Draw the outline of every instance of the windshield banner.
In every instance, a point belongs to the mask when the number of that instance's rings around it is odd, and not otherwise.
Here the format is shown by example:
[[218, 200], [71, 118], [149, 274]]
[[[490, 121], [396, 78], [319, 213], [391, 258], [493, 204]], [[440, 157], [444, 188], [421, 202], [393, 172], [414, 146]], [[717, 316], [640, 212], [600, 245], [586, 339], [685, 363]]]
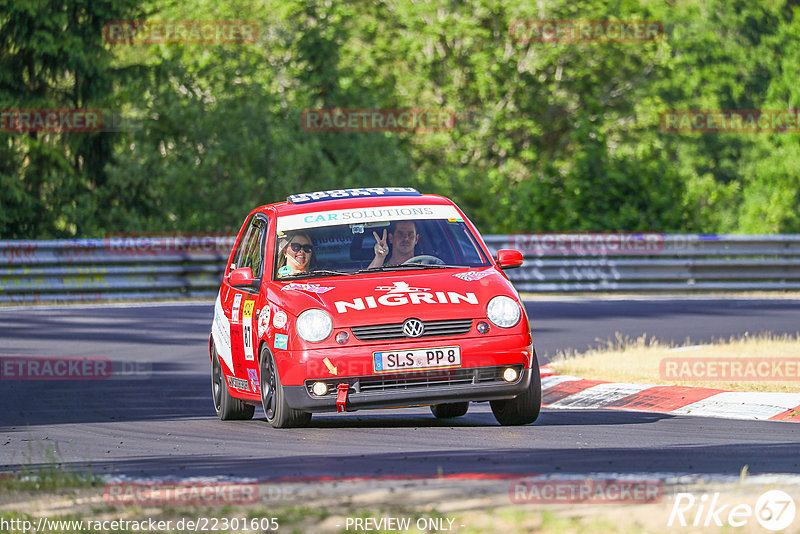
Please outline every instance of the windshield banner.
[[278, 232], [326, 226], [384, 221], [424, 219], [447, 219], [462, 222], [463, 218], [455, 207], [446, 205], [409, 205], [405, 206], [391, 206], [358, 208], [324, 211], [291, 215], [278, 218], [277, 227]]

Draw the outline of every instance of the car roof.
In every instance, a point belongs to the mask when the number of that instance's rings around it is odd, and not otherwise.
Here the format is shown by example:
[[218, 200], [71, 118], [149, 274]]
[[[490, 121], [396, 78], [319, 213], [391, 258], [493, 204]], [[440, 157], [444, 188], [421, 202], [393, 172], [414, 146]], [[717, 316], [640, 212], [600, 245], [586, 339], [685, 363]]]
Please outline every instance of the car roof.
[[[354, 191], [360, 192], [373, 190], [373, 194], [368, 195], [360, 194], [356, 196], [330, 197], [322, 197], [311, 200], [296, 202], [289, 201], [294, 197], [298, 197], [302, 195], [292, 195], [285, 201], [261, 206], [255, 210], [279, 216], [343, 209], [375, 206], [379, 207], [391, 205], [412, 205], [416, 204], [433, 205], [443, 205], [456, 206], [451, 200], [443, 196], [427, 194], [422, 194], [411, 188], [364, 188], [360, 189], [350, 189], [323, 191], [303, 194], [304, 198], [316, 195], [336, 193], [341, 194]], [[407, 191], [390, 191], [382, 194], [376, 190], [403, 189]]]

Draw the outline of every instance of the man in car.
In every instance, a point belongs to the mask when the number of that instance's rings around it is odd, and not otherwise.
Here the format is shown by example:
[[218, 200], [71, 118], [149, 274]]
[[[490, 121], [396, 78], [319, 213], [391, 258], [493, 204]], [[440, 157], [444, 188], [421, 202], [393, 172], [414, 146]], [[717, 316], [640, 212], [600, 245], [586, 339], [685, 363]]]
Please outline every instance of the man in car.
[[[421, 235], [417, 233], [414, 221], [395, 221], [390, 224], [387, 243], [387, 232], [384, 228], [382, 235], [379, 237], [377, 233], [373, 232], [376, 242], [374, 249], [375, 257], [370, 264], [368, 268], [376, 268], [384, 266], [400, 265], [411, 258], [415, 256], [414, 249]], [[391, 244], [391, 256], [387, 259], [389, 252], [389, 248], [388, 244]]]

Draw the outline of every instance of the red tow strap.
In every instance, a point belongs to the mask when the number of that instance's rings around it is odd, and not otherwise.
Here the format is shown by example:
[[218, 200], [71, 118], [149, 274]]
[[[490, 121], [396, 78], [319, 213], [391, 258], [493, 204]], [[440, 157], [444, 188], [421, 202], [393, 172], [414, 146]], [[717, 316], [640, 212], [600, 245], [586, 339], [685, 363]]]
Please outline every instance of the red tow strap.
[[336, 400], [337, 408], [337, 413], [347, 411], [346, 405], [348, 389], [349, 389], [349, 384], [345, 383], [340, 383], [337, 387], [337, 402]]

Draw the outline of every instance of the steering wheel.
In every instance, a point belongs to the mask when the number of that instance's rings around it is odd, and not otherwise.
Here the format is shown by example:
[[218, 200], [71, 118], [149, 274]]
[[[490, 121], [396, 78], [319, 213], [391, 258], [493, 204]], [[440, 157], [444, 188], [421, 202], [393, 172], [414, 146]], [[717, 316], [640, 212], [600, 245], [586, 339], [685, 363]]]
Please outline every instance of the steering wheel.
[[441, 259], [435, 256], [431, 255], [417, 255], [403, 262], [403, 264], [412, 263], [418, 263], [434, 265], [444, 265], [445, 262]]

